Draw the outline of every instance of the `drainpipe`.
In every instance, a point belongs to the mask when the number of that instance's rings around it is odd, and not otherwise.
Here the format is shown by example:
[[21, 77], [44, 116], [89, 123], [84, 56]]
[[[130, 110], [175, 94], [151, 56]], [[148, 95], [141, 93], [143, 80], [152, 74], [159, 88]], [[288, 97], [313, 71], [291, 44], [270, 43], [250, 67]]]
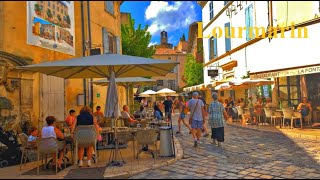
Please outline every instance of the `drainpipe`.
[[[82, 42], [83, 57], [87, 56], [86, 55], [85, 50], [86, 52], [85, 42], [85, 38], [84, 23], [84, 14], [83, 1], [81, 1], [81, 14], [82, 30]], [[84, 77], [83, 82], [84, 98], [84, 104], [87, 105], [86, 96], [87, 92], [85, 91], [87, 91], [86, 84], [86, 80]]]
[[[90, 13], [90, 3], [91, 2], [87, 1], [87, 10], [88, 22], [88, 26], [89, 42], [89, 50], [91, 50], [91, 28]], [[90, 93], [91, 91], [90, 96], [90, 105], [92, 105], [92, 112], [93, 110], [93, 86], [92, 81], [93, 83], [93, 78], [90, 78]]]

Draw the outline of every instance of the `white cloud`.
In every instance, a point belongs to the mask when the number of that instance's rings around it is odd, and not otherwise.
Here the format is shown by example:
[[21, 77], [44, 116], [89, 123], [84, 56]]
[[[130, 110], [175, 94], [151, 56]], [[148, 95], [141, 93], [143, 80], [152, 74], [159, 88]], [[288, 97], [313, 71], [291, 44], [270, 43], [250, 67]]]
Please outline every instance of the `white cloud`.
[[157, 42], [150, 42], [148, 46], [148, 47], [158, 44]]
[[152, 35], [159, 34], [162, 30], [166, 30], [168, 32], [173, 31], [180, 30], [187, 27], [193, 22], [195, 21], [196, 14], [193, 2], [189, 1], [176, 1], [172, 3], [174, 4], [169, 4], [168, 2], [162, 1], [151, 1], [150, 5], [148, 6], [146, 11], [145, 14], [145, 19], [149, 21], [151, 23], [148, 29], [148, 30]]

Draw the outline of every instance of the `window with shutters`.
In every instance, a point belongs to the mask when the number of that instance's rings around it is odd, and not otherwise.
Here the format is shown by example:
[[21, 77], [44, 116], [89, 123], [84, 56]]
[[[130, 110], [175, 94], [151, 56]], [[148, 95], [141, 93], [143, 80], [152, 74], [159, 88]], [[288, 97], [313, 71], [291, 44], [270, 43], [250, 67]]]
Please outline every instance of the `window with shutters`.
[[[218, 49], [217, 46], [218, 48], [217, 43], [217, 38], [214, 38], [213, 36], [213, 58], [217, 58], [218, 56]], [[217, 34], [214, 36], [217, 37]]]
[[109, 53], [117, 54], [115, 53], [117, 53], [116, 50], [117, 50], [116, 47], [115, 43], [116, 43], [115, 37], [109, 34], [108, 33], [109, 47]]
[[114, 14], [114, 1], [105, 1], [105, 10], [110, 13], [113, 14]]
[[231, 49], [231, 38], [230, 36], [231, 32], [230, 34], [231, 29], [230, 26], [230, 22], [229, 22], [225, 24], [225, 32], [227, 33], [225, 37], [225, 46], [226, 52], [230, 51]]
[[254, 38], [255, 34], [254, 36], [253, 23], [253, 4], [252, 4], [246, 8], [245, 11], [245, 16], [246, 32], [246, 40], [248, 41]]
[[211, 0], [209, 6], [210, 20], [214, 17], [213, 3]]
[[158, 80], [157, 82], [157, 86], [163, 86], [163, 80]]
[[209, 59], [212, 59], [214, 57], [213, 48], [213, 37], [209, 38], [209, 44], [208, 42], [209, 48]]

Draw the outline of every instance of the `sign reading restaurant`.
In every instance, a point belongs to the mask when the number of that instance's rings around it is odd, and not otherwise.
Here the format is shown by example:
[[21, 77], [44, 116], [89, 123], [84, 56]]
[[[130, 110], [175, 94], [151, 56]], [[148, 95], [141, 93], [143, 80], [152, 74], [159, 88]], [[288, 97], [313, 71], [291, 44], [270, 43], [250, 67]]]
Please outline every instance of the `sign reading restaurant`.
[[289, 76], [293, 76], [307, 74], [320, 73], [320, 65], [315, 66], [302, 68], [301, 68], [286, 70], [273, 72], [259, 73], [255, 73], [257, 74], [252, 73], [250, 76], [250, 79], [256, 79], [271, 78], [282, 77]]

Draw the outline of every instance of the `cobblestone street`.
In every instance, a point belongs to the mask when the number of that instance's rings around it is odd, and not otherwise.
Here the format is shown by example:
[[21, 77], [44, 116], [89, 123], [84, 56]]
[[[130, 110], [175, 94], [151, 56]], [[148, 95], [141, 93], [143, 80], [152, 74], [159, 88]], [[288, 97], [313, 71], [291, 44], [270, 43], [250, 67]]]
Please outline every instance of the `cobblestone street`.
[[319, 141], [314, 140], [292, 139], [279, 133], [265, 132], [237, 127], [229, 124], [226, 128], [226, 135], [225, 142], [222, 147], [213, 146], [209, 137], [201, 139], [201, 144], [196, 148], [193, 147], [193, 141], [183, 125], [183, 135], [177, 136], [184, 150], [184, 158], [173, 164], [159, 169], [146, 172], [131, 178], [151, 178], [188, 179], [201, 178], [210, 179], [215, 178], [232, 179], [236, 178], [247, 179], [285, 179], [294, 178], [298, 179], [305, 178], [311, 179], [320, 178], [320, 150]]

